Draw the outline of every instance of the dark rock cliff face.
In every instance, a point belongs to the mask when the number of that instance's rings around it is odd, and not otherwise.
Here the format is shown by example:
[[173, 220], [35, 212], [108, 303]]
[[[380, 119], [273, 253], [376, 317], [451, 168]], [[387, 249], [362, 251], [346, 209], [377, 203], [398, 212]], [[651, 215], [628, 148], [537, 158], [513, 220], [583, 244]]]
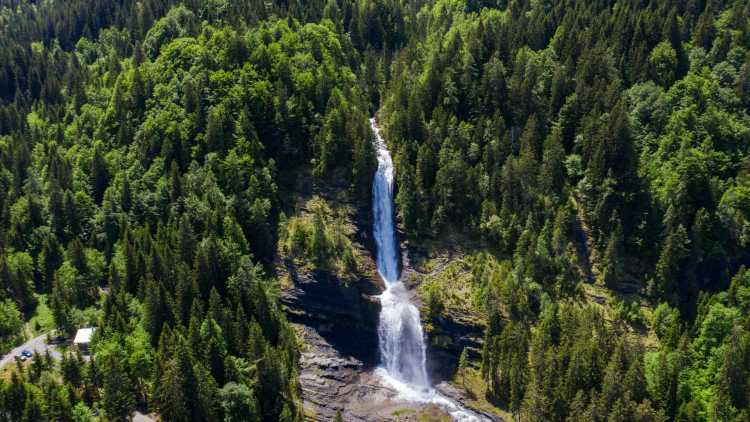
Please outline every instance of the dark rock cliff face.
[[306, 274], [295, 274], [292, 267], [290, 273], [295, 286], [283, 290], [280, 298], [287, 311], [290, 322], [301, 324], [312, 328], [341, 355], [352, 357], [366, 365], [376, 365], [378, 358], [378, 346], [377, 329], [380, 309], [380, 305], [376, 297], [383, 288], [374, 280], [364, 278], [348, 285], [325, 272], [316, 271]]
[[374, 247], [371, 234], [371, 212], [369, 200], [355, 200], [349, 195], [347, 185], [315, 186], [303, 184], [299, 189], [298, 203], [303, 203], [315, 194], [330, 203], [348, 207], [346, 221], [353, 229], [353, 244], [362, 263], [357, 281], [346, 283], [326, 271], [314, 270], [310, 271], [298, 268], [295, 263], [288, 260], [276, 263], [277, 271], [288, 275], [292, 285], [283, 287], [280, 298], [290, 321], [310, 328], [342, 356], [351, 357], [368, 366], [374, 366], [378, 360], [378, 343], [377, 330], [381, 305], [377, 297], [385, 288], [377, 273], [374, 256]]
[[433, 382], [437, 382], [452, 379], [457, 370], [459, 357], [464, 348], [468, 348], [470, 358], [476, 360], [481, 359], [481, 354], [483, 335], [483, 327], [466, 321], [441, 317], [433, 322], [433, 330], [427, 334], [427, 370]]
[[[360, 405], [372, 400], [373, 394], [385, 394], [371, 375], [379, 357], [377, 332], [380, 309], [380, 304], [377, 297], [384, 288], [377, 277], [364, 277], [348, 284], [324, 271], [298, 273], [293, 263], [283, 263], [293, 284], [282, 289], [280, 299], [289, 319], [296, 328], [301, 342], [300, 382], [306, 419], [312, 421], [333, 420], [337, 411], [341, 411], [347, 421], [383, 420], [381, 418], [371, 419], [374, 410]], [[356, 406], [361, 409], [357, 412], [353, 411]]]

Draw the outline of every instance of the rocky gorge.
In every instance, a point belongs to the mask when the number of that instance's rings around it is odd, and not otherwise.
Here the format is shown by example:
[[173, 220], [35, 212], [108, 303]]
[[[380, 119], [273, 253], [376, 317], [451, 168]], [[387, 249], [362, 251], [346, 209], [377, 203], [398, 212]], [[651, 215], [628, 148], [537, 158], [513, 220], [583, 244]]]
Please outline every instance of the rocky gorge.
[[[355, 279], [343, 280], [333, 272], [302, 265], [294, 259], [279, 257], [275, 266], [279, 277], [283, 281], [279, 298], [290, 321], [296, 328], [301, 344], [301, 363], [300, 382], [305, 413], [308, 420], [332, 420], [339, 411], [345, 420], [358, 421], [385, 420], [402, 421], [423, 418], [430, 420], [445, 420], [450, 417], [435, 404], [405, 402], [373, 372], [379, 363], [378, 343], [379, 297], [385, 286], [376, 271], [369, 208], [354, 201], [343, 190], [313, 187], [298, 200], [295, 212], [301, 215], [309, 211], [305, 205], [310, 197], [319, 197], [328, 203], [344, 205], [339, 208], [360, 264]], [[482, 327], [470, 319], [449, 313], [432, 323], [432, 329], [426, 333], [428, 375], [437, 391], [460, 405], [466, 402], [464, 393], [450, 383], [455, 374], [460, 354], [465, 347], [475, 354], [481, 350]], [[416, 264], [424, 261], [429, 252], [401, 240], [399, 244], [401, 269], [412, 302], [420, 307], [419, 285], [425, 270]], [[498, 416], [479, 412], [491, 420], [501, 420]]]

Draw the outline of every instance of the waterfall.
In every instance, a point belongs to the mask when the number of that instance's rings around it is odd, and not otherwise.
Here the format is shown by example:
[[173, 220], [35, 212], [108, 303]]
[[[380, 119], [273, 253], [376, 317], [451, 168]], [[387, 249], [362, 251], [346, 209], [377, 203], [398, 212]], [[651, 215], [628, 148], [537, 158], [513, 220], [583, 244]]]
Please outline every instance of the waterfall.
[[393, 202], [393, 165], [390, 155], [373, 118], [371, 122], [376, 139], [378, 166], [373, 185], [374, 236], [377, 248], [377, 269], [387, 288], [381, 296], [382, 307], [378, 329], [380, 352], [383, 366], [390, 376], [401, 382], [422, 388], [428, 388], [429, 384], [425, 367], [425, 348], [419, 312], [417, 308], [410, 302], [407, 291], [399, 278], [398, 258], [394, 227]]
[[426, 349], [419, 311], [410, 301], [408, 293], [399, 276], [398, 254], [394, 226], [393, 195], [393, 181], [394, 171], [391, 156], [377, 126], [375, 119], [371, 117], [370, 122], [375, 138], [378, 166], [373, 182], [372, 191], [372, 202], [374, 218], [373, 230], [376, 246], [376, 261], [378, 273], [385, 283], [385, 290], [381, 295], [381, 310], [378, 330], [381, 365], [379, 372], [387, 383], [398, 392], [402, 398], [417, 402], [432, 403], [442, 407], [450, 413], [454, 420], [463, 421], [478, 421], [483, 418], [461, 407], [449, 399], [441, 395], [431, 387], [426, 371]]

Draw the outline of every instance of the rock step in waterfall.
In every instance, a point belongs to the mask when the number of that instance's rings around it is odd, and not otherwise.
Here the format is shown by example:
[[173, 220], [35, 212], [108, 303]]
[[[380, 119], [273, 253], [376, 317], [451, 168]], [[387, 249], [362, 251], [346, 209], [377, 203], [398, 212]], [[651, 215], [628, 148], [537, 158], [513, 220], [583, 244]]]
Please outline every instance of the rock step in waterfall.
[[381, 295], [381, 311], [378, 330], [381, 365], [378, 371], [388, 385], [398, 392], [400, 397], [406, 400], [437, 405], [448, 411], [455, 421], [478, 421], [484, 419], [440, 394], [432, 388], [426, 372], [426, 349], [419, 311], [410, 301], [408, 293], [399, 276], [397, 245], [394, 228], [393, 183], [394, 170], [391, 157], [374, 118], [370, 122], [374, 134], [377, 153], [378, 167], [373, 181], [372, 194], [374, 220], [373, 230], [376, 246], [376, 260], [378, 273], [385, 282], [386, 289]]

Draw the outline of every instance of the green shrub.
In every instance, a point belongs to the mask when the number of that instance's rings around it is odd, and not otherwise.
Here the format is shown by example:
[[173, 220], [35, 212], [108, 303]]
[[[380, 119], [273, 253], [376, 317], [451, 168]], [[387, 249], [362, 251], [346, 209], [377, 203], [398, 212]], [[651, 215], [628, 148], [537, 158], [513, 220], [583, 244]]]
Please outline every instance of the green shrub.
[[281, 249], [283, 255], [313, 269], [317, 269], [331, 272], [346, 282], [356, 279], [360, 266], [360, 258], [350, 238], [351, 230], [346, 224], [344, 217], [338, 213], [333, 211], [324, 200], [318, 197], [314, 197], [307, 204], [307, 211], [289, 219], [282, 225], [280, 239]]

